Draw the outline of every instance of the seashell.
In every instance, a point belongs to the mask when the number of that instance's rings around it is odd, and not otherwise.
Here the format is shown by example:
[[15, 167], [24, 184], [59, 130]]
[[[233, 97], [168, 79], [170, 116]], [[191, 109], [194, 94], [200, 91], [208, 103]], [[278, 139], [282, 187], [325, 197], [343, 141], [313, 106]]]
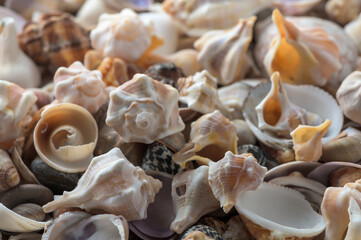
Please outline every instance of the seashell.
[[238, 214], [237, 216], [233, 216], [227, 223], [227, 228], [222, 237], [223, 240], [252, 240], [254, 239], [250, 233], [248, 231], [246, 227], [242, 221], [240, 216]]
[[133, 79], [127, 82], [110, 92], [110, 101], [107, 114], [106, 124], [114, 128], [124, 140], [126, 142], [140, 142], [149, 144], [158, 139], [174, 134], [183, 130], [185, 126], [179, 116], [178, 105], [178, 94], [177, 90], [168, 85], [159, 82], [143, 74], [136, 74]]
[[361, 179], [361, 167], [359, 168], [358, 168], [347, 166], [343, 167], [341, 167], [337, 169], [332, 171], [329, 176], [329, 178], [330, 186], [335, 187], [343, 187], [346, 183], [350, 183], [354, 182], [359, 179]]
[[196, 160], [200, 163], [207, 164], [211, 161], [217, 161], [223, 158], [225, 153], [228, 151], [237, 154], [237, 138], [236, 129], [232, 122], [225, 117], [217, 110], [215, 111], [204, 115], [191, 124], [190, 142], [185, 145], [183, 149], [173, 155], [172, 160], [184, 167], [186, 162], [193, 160]]
[[57, 0], [53, 1], [39, 0], [6, 0], [5, 5], [5, 7], [11, 9], [19, 14], [28, 20], [31, 20], [34, 13], [37, 12], [49, 12], [54, 11], [61, 10], [61, 5], [60, 5], [62, 1]]
[[83, 107], [91, 113], [96, 113], [100, 108], [107, 100], [107, 93], [105, 88], [106, 86], [102, 80], [102, 75], [100, 71], [90, 71], [83, 66], [81, 62], [75, 61], [77, 62], [72, 63], [68, 68], [64, 67], [60, 67], [56, 72], [54, 76], [54, 92], [57, 102], [62, 103], [66, 102], [69, 103], [73, 103]]
[[98, 135], [98, 130], [94, 117], [85, 109], [77, 105], [69, 103], [62, 103], [60, 104], [48, 105], [41, 114], [41, 118], [37, 123], [34, 130], [34, 134], [33, 138], [36, 151], [41, 158], [50, 166], [60, 171], [73, 173], [76, 172], [81, 172], [86, 170], [93, 156], [93, 152], [97, 143]]
[[23, 27], [27, 22], [27, 20], [25, 19], [20, 15], [8, 8], [1, 6], [0, 7], [0, 19], [4, 18], [9, 17], [13, 18], [15, 21], [16, 32], [19, 33], [21, 33], [23, 29]]
[[195, 74], [203, 70], [203, 68], [197, 59], [198, 52], [196, 50], [192, 49], [185, 49], [178, 51], [169, 56], [169, 60], [173, 62], [176, 66], [182, 69], [186, 76], [194, 75]]
[[361, 82], [361, 72], [359, 71], [355, 71], [349, 75], [342, 83], [338, 90], [337, 89], [336, 97], [345, 116], [358, 123], [361, 123], [361, 116], [358, 112], [358, 106], [360, 106], [361, 102], [359, 99], [360, 94], [358, 90]]
[[48, 224], [42, 237], [43, 240], [58, 239], [115, 239], [124, 240], [128, 239], [129, 233], [128, 226], [127, 222], [123, 216], [116, 216], [112, 214], [101, 214], [92, 216], [86, 213], [80, 212], [66, 212], [58, 217]]
[[179, 173], [175, 175], [172, 184], [172, 190], [173, 208], [176, 216], [170, 227], [171, 230], [179, 234], [195, 223], [204, 215], [218, 209], [220, 206], [218, 200], [214, 196], [208, 182], [208, 166], [200, 166], [199, 168]]
[[253, 27], [257, 17], [252, 17], [247, 19], [240, 19], [234, 27], [224, 30], [216, 30], [210, 31], [202, 35], [194, 44], [195, 49], [199, 51], [197, 58], [198, 62], [217, 79], [219, 84], [228, 85], [243, 78], [250, 69], [251, 65], [251, 58], [247, 54], [248, 47], [252, 39]]
[[185, 137], [183, 133], [181, 132], [177, 132], [179, 133], [174, 134], [158, 140], [157, 141], [163, 144], [167, 147], [174, 152], [176, 152], [182, 149], [184, 146], [186, 142], [185, 141]]
[[348, 36], [358, 48], [360, 54], [361, 52], [361, 37], [360, 33], [361, 25], [361, 12], [360, 15], [354, 20], [346, 25], [344, 28], [345, 31]]
[[224, 158], [215, 163], [210, 161], [209, 166], [209, 170], [208, 181], [214, 195], [220, 202], [221, 206], [226, 213], [228, 213], [234, 205], [239, 195], [246, 191], [253, 190], [257, 188], [262, 182], [267, 169], [261, 166], [257, 163], [257, 159], [254, 158], [252, 154], [247, 153], [240, 155], [235, 155], [229, 151], [225, 154]]
[[187, 105], [190, 109], [204, 114], [213, 112], [213, 111], [218, 109], [226, 115], [228, 115], [232, 110], [227, 108], [220, 102], [217, 91], [217, 80], [206, 70], [201, 71], [203, 72], [198, 72], [194, 75], [190, 76], [186, 78], [179, 78], [177, 83], [179, 91], [179, 100]]
[[42, 209], [41, 206], [38, 205], [33, 203], [23, 203], [25, 204], [20, 204], [13, 208], [12, 211], [24, 217], [37, 221], [43, 221], [45, 218], [45, 214]]
[[0, 192], [7, 190], [19, 184], [20, 180], [20, 176], [9, 155], [5, 150], [0, 149]]
[[310, 205], [300, 193], [291, 189], [268, 183], [262, 183], [255, 191], [247, 191], [238, 197], [235, 206], [247, 228], [255, 239], [273, 239], [276, 235], [278, 239], [300, 239], [313, 238], [322, 232], [325, 228], [325, 223], [322, 216], [315, 212]]
[[220, 234], [213, 228], [205, 225], [194, 225], [188, 229], [181, 235], [179, 239], [182, 240], [191, 240], [195, 239], [200, 240], [220, 240], [222, 239]]
[[179, 88], [177, 86], [177, 82], [179, 78], [181, 78], [185, 77], [185, 74], [184, 74], [182, 69], [178, 67], [173, 63], [160, 63], [150, 66], [145, 72], [145, 74], [154, 79], [159, 81], [164, 84], [168, 84], [175, 88]]
[[27, 90], [29, 90], [32, 91], [37, 98], [36, 105], [38, 109], [40, 109], [46, 105], [50, 104], [54, 99], [53, 94], [48, 92], [48, 91], [42, 88], [31, 88]]
[[240, 119], [235, 119], [237, 120], [232, 120], [232, 122], [236, 128], [237, 138], [238, 136], [237, 146], [239, 146], [247, 144], [254, 144], [256, 143], [256, 139], [252, 132], [245, 121]]
[[293, 143], [294, 144], [293, 148], [295, 152], [295, 157], [297, 161], [304, 161], [315, 162], [319, 160], [322, 154], [322, 139], [326, 133], [331, 124], [331, 121], [327, 119], [325, 122], [318, 126], [314, 126], [300, 125], [294, 130], [290, 133], [292, 137]]
[[11, 236], [10, 235], [9, 240], [41, 240], [42, 236], [42, 234], [36, 233], [21, 233], [23, 234], [18, 234], [15, 236]]
[[212, 228], [218, 232], [218, 234], [223, 235], [223, 234], [227, 227], [226, 223], [225, 223], [217, 218], [213, 217], [203, 217], [195, 224], [198, 225], [204, 225], [208, 226]]
[[62, 207], [79, 207], [88, 211], [95, 210], [102, 210], [114, 214], [124, 216], [128, 221], [144, 219], [147, 215], [147, 208], [149, 204], [154, 201], [155, 194], [158, 193], [163, 184], [160, 181], [146, 175], [142, 169], [131, 164], [117, 147], [107, 153], [94, 158], [85, 172], [79, 180], [77, 187], [72, 192], [64, 192], [62, 196], [51, 202], [43, 206], [44, 212], [51, 212]]
[[1, 104], [0, 109], [2, 122], [0, 128], [0, 149], [6, 150], [10, 148], [13, 144], [15, 139], [19, 137], [24, 131], [26, 127], [31, 121], [31, 115], [35, 108], [36, 96], [30, 91], [24, 89], [13, 83], [6, 81], [0, 80], [0, 92]]
[[259, 165], [264, 166], [264, 167], [267, 166], [267, 162], [269, 161], [265, 155], [262, 149], [256, 145], [246, 144], [240, 146], [238, 146], [237, 149], [239, 155], [243, 154], [244, 153], [251, 153], [257, 161]]
[[293, 161], [295, 162], [290, 162], [279, 165], [267, 171], [265, 175], [264, 181], [268, 182], [269, 181], [274, 178], [290, 175], [292, 173], [296, 171], [301, 173], [304, 176], [308, 176], [309, 173], [317, 167], [321, 165], [321, 163], [317, 162], [311, 162]]
[[250, 2], [245, 0], [209, 1], [203, 1], [201, 0], [189, 2], [185, 0], [167, 0], [163, 2], [163, 10], [170, 15], [177, 21], [184, 32], [189, 36], [195, 36], [199, 37], [209, 30], [218, 29], [226, 29], [236, 25], [239, 19], [249, 17], [253, 15], [260, 10], [270, 5], [270, 1], [261, 0], [257, 0]]
[[361, 218], [361, 210], [358, 204], [355, 199], [351, 197], [349, 202], [348, 213], [350, 220], [348, 227], [347, 233], [344, 239], [347, 240], [357, 239], [360, 235], [361, 237], [361, 226], [360, 222]]
[[312, 9], [322, 1], [323, 0], [274, 0], [272, 2], [272, 6], [275, 8], [279, 9], [283, 14], [288, 15], [303, 15]]
[[140, 59], [141, 56], [147, 52], [149, 52], [161, 44], [162, 41], [154, 35], [154, 31], [151, 26], [144, 24], [136, 13], [130, 9], [124, 9], [118, 14], [102, 14], [99, 18], [97, 26], [91, 31], [90, 36], [92, 47], [104, 57], [115, 57], [120, 58], [128, 62], [134, 62]]
[[122, 84], [129, 80], [128, 76], [126, 63], [121, 59], [117, 58], [105, 57], [100, 64], [97, 69], [98, 70], [102, 73], [102, 79], [106, 86], [110, 86], [117, 87]]
[[361, 159], [361, 132], [353, 127], [349, 127], [344, 130], [337, 136], [329, 142], [323, 146], [322, 160], [326, 162], [339, 161], [353, 162], [354, 163]]
[[67, 13], [56, 13], [42, 14], [36, 22], [32, 22], [26, 25], [23, 31], [18, 38], [21, 49], [38, 65], [46, 67], [50, 72], [54, 73], [61, 66], [67, 67], [76, 61], [82, 61], [86, 52], [90, 49], [90, 42], [88, 34], [86, 30], [76, 23], [74, 21], [72, 16]]
[[[4, 79], [8, 81], [12, 82], [24, 88], [37, 87], [40, 83], [40, 75], [39, 71], [35, 65], [30, 58], [23, 53], [19, 47], [17, 40], [16, 23], [14, 19], [10, 17], [5, 17], [0, 20], [0, 54], [1, 52], [0, 60], [1, 67], [0, 74], [0, 79]], [[17, 71], [11, 71], [14, 67], [20, 69]]]
[[361, 11], [361, 3], [357, 0], [330, 0], [326, 3], [325, 8], [325, 10], [329, 17], [341, 24], [345, 24], [357, 18], [357, 17]]
[[349, 208], [351, 204], [351, 213], [354, 206], [355, 208], [355, 203], [350, 204], [351, 199], [354, 198], [356, 201], [356, 205], [360, 205], [360, 201], [361, 197], [360, 188], [361, 180], [359, 180], [354, 183], [350, 183], [346, 184], [343, 188], [339, 187], [330, 187], [326, 189], [322, 203], [321, 208], [322, 214], [325, 220], [326, 224], [325, 240], [339, 240], [343, 239], [343, 236], [352, 235], [353, 228], [347, 230], [349, 223], [352, 227], [352, 225], [357, 224], [349, 221], [355, 219], [351, 216], [349, 216]]
[[328, 91], [335, 93], [341, 82], [346, 76], [352, 72], [355, 67], [357, 56], [357, 50], [353, 43], [344, 33], [343, 29], [332, 22], [318, 18], [312, 17], [283, 17], [280, 12], [276, 9], [273, 13], [272, 19], [274, 24], [270, 24], [256, 32], [256, 45], [254, 50], [255, 58], [259, 66], [270, 75], [277, 71], [280, 72], [281, 77], [284, 82], [295, 84], [311, 84], [321, 86], [326, 86]]

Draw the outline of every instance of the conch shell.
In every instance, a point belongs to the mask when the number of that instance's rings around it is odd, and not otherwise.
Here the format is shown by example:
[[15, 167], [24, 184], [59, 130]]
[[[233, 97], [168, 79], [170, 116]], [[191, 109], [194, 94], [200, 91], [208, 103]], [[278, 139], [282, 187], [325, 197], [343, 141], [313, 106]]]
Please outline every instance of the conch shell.
[[184, 167], [187, 161], [196, 160], [200, 163], [207, 164], [211, 161], [217, 161], [223, 158], [226, 152], [229, 151], [237, 155], [237, 141], [238, 139], [235, 126], [230, 120], [225, 117], [217, 110], [213, 112], [204, 115], [191, 124], [190, 142], [186, 144], [181, 150], [173, 155], [172, 160]]
[[135, 74], [133, 79], [125, 83], [114, 90], [110, 94], [110, 99], [106, 122], [107, 125], [113, 127], [121, 136], [125, 142], [140, 142], [149, 144], [156, 140], [172, 135], [183, 130], [185, 126], [180, 117], [178, 109], [178, 91], [174, 88], [166, 84], [163, 84], [151, 78], [144, 74]]
[[[0, 78], [14, 83], [24, 88], [37, 87], [40, 83], [40, 75], [39, 71], [36, 66], [31, 59], [22, 52], [18, 45], [16, 28], [15, 25], [15, 19], [7, 17], [0, 20], [0, 66], [1, 64], [0, 73]], [[18, 69], [14, 72], [13, 69]]]
[[341, 24], [345, 24], [357, 18], [358, 15], [361, 11], [361, 2], [358, 0], [328, 0], [325, 6], [325, 10], [330, 17], [335, 20], [339, 23]]
[[102, 76], [101, 72], [96, 70], [90, 71], [84, 67], [81, 62], [76, 61], [67, 68], [61, 67], [57, 70], [54, 76], [54, 92], [57, 102], [64, 103], [64, 102], [77, 104], [83, 107], [93, 114], [97, 112], [102, 105], [107, 101], [108, 96], [104, 82], [102, 80]]
[[194, 43], [195, 49], [199, 51], [197, 59], [200, 64], [208, 71], [217, 78], [219, 84], [227, 85], [231, 83], [242, 79], [250, 68], [251, 67], [250, 56], [247, 55], [247, 51], [252, 38], [253, 30], [253, 26], [256, 20], [256, 17], [252, 17], [247, 19], [240, 19], [234, 27], [226, 30], [218, 30], [210, 31], [206, 33]]
[[91, 114], [84, 108], [74, 104], [68, 103], [63, 103], [59, 104], [49, 105], [42, 111], [40, 120], [37, 123], [35, 127], [33, 136], [35, 148], [39, 156], [50, 166], [60, 171], [67, 172], [81, 172], [86, 170], [93, 156], [93, 152], [97, 143], [98, 135], [98, 128], [95, 120]]
[[246, 153], [239, 155], [235, 155], [231, 152], [227, 151], [224, 158], [215, 163], [210, 161], [209, 166], [209, 172], [208, 181], [214, 195], [219, 201], [225, 212], [228, 213], [234, 205], [237, 199], [237, 197], [245, 191], [256, 189], [263, 181], [267, 169], [258, 164], [256, 160], [251, 153]]
[[319, 160], [322, 154], [322, 139], [326, 133], [331, 124], [331, 121], [327, 119], [325, 122], [318, 126], [313, 127], [315, 126], [300, 125], [294, 130], [290, 133], [292, 137], [294, 145], [295, 157], [297, 161], [315, 162]]
[[17, 85], [13, 83], [6, 81], [0, 80], [0, 115], [2, 119], [0, 127], [0, 148], [6, 150], [12, 146], [15, 139], [20, 136], [26, 125], [31, 122], [31, 118], [29, 114], [36, 109], [35, 104], [37, 99], [33, 92], [25, 90]]
[[64, 192], [62, 196], [51, 202], [43, 206], [44, 212], [51, 212], [63, 207], [79, 207], [88, 211], [95, 210], [102, 210], [117, 215], [121, 215], [125, 217], [127, 221], [145, 219], [147, 216], [147, 209], [149, 204], [154, 201], [155, 194], [158, 193], [163, 184], [160, 181], [149, 176], [139, 167], [135, 167], [129, 162], [117, 147], [107, 153], [93, 158], [89, 166], [81, 178], [79, 179], [77, 187], [72, 192]]

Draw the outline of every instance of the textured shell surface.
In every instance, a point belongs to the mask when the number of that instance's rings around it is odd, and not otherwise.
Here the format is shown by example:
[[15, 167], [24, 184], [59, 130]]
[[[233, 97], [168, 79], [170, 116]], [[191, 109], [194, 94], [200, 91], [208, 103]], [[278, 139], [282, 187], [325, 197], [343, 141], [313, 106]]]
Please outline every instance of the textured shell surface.
[[357, 18], [357, 17], [361, 11], [361, 2], [357, 0], [330, 0], [326, 3], [325, 8], [325, 10], [330, 17], [335, 20], [341, 24], [345, 24]]
[[133, 79], [127, 82], [110, 92], [110, 101], [106, 120], [106, 124], [114, 128], [126, 142], [141, 142], [149, 144], [156, 140], [172, 135], [183, 130], [185, 126], [179, 115], [178, 106], [178, 101], [179, 95], [176, 89], [166, 84], [163, 84], [143, 74], [135, 74]]
[[356, 19], [349, 23], [344, 27], [344, 29], [347, 34], [357, 47], [358, 47], [359, 53], [361, 53], [361, 33], [360, 35], [361, 29], [361, 12], [360, 15]]
[[18, 172], [8, 153], [0, 148], [0, 192], [4, 191], [10, 188], [14, 187], [20, 183], [20, 177]]
[[36, 124], [33, 135], [34, 145], [37, 152], [42, 159], [50, 166], [60, 171], [69, 172], [81, 172], [86, 170], [93, 156], [93, 152], [97, 143], [98, 135], [98, 128], [94, 117], [84, 108], [75, 104], [70, 103], [48, 104], [41, 114], [40, 120]]
[[[0, 62], [1, 66], [0, 73], [0, 78], [14, 83], [24, 88], [38, 87], [40, 83], [40, 75], [39, 71], [33, 61], [21, 51], [17, 41], [16, 23], [15, 19], [9, 17], [5, 17], [0, 20]], [[19, 69], [17, 71], [13, 71], [14, 67]]]
[[216, 77], [219, 84], [227, 85], [242, 79], [250, 68], [251, 67], [250, 58], [247, 54], [248, 48], [252, 38], [253, 30], [253, 26], [256, 20], [255, 16], [247, 19], [240, 19], [238, 23], [233, 28], [225, 30], [216, 30], [210, 31], [202, 35], [194, 44], [195, 49], [199, 51], [197, 58], [198, 62], [207, 70]]
[[203, 225], [198, 225], [200, 224], [192, 226], [188, 229], [181, 235], [179, 239], [182, 240], [220, 240], [222, 239], [219, 233], [213, 228], [209, 226]]
[[82, 106], [90, 112], [93, 113], [97, 112], [102, 105], [107, 101], [108, 95], [107, 97], [106, 86], [102, 80], [102, 76], [101, 72], [96, 70], [92, 71], [85, 68], [81, 62], [75, 61], [77, 62], [72, 63], [68, 68], [64, 67], [60, 67], [56, 72], [54, 76], [54, 92], [56, 100], [61, 103], [65, 102], [72, 103]]
[[322, 1], [323, 0], [272, 0], [272, 5], [276, 8], [280, 9], [281, 12], [287, 15], [298, 15], [307, 13], [310, 10]]
[[229, 212], [236, 202], [238, 196], [245, 191], [254, 190], [262, 183], [267, 169], [258, 164], [256, 159], [249, 153], [239, 155], [235, 155], [231, 152], [227, 151], [224, 158], [215, 163], [211, 162], [209, 164], [209, 173], [208, 178], [209, 184], [215, 197], [219, 200], [221, 205], [226, 213]]
[[155, 195], [159, 191], [162, 186], [161, 182], [147, 175], [140, 167], [136, 167], [127, 160], [118, 148], [114, 148], [107, 153], [93, 158], [89, 166], [81, 178], [79, 179], [77, 187], [72, 192], [64, 192], [62, 196], [51, 202], [43, 206], [44, 212], [51, 212], [62, 207], [79, 207], [88, 211], [94, 210], [102, 210], [109, 213], [123, 216], [129, 221], [143, 219], [147, 217], [147, 209], [149, 204], [154, 201]]
[[269, 183], [262, 183], [255, 191], [247, 191], [238, 197], [235, 205], [238, 212], [241, 216], [248, 229], [255, 238], [262, 239], [270, 239], [275, 238], [279, 239], [296, 238], [311, 238], [316, 236], [322, 232], [325, 228], [325, 222], [322, 216], [315, 212], [308, 201], [304, 197], [302, 194], [292, 189]]
[[26, 90], [15, 84], [4, 80], [0, 80], [0, 115], [2, 120], [0, 127], [0, 147], [6, 150], [12, 146], [15, 139], [20, 136], [23, 129], [31, 120], [29, 116], [30, 111], [35, 108], [35, 103], [37, 99], [33, 92]]

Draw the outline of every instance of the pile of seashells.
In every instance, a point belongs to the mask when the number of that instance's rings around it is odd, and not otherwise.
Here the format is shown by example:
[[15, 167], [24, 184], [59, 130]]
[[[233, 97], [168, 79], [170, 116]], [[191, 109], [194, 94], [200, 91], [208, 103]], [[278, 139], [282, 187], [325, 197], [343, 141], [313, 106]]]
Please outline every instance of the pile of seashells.
[[361, 240], [361, 0], [164, 0], [5, 0], [0, 2], [0, 239], [25, 240], [81, 239], [102, 240], [152, 239], [209, 240], [289, 240], [294, 239]]

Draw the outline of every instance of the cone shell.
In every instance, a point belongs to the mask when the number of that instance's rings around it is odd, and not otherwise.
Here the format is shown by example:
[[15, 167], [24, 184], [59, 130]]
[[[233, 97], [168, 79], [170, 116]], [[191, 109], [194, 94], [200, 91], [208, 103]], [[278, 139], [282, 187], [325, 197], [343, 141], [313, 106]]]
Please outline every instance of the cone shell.
[[43, 14], [38, 18], [36, 22], [32, 22], [26, 25], [23, 31], [19, 36], [19, 41], [21, 49], [38, 65], [47, 67], [51, 72], [55, 72], [61, 66], [67, 67], [75, 61], [82, 61], [86, 52], [90, 49], [90, 42], [88, 34], [81, 26], [75, 23], [71, 15], [64, 13], [58, 13]]
[[9, 154], [5, 151], [1, 149], [0, 150], [0, 192], [7, 190], [10, 188], [14, 187], [19, 184], [20, 180], [20, 177], [18, 172], [11, 159], [10, 158]]
[[217, 78], [219, 84], [227, 85], [243, 78], [251, 66], [250, 62], [250, 58], [247, 54], [249, 45], [252, 39], [253, 26], [257, 17], [252, 17], [248, 19], [241, 19], [233, 28], [225, 30], [218, 30], [210, 31], [206, 33], [194, 43], [195, 49], [199, 51], [197, 59], [200, 64], [208, 71]]
[[50, 166], [60, 171], [69, 172], [81, 172], [86, 170], [93, 156], [93, 152], [97, 143], [98, 135], [98, 130], [96, 122], [92, 115], [84, 108], [74, 104], [68, 103], [61, 103], [63, 104], [48, 105], [41, 114], [41, 117], [35, 126], [33, 138], [35, 148], [40, 157]]
[[136, 167], [127, 160], [117, 147], [107, 153], [94, 158], [91, 162], [87, 170], [79, 180], [76, 188], [70, 192], [65, 192], [62, 196], [51, 202], [43, 206], [44, 212], [51, 212], [64, 207], [79, 207], [88, 211], [94, 210], [102, 210], [109, 213], [124, 216], [127, 221], [145, 219], [147, 216], [147, 209], [149, 204], [154, 201], [155, 194], [158, 193], [162, 186], [161, 182], [147, 175], [140, 167]]
[[107, 115], [106, 124], [114, 128], [126, 142], [140, 142], [149, 144], [158, 139], [174, 134], [183, 130], [185, 126], [179, 115], [178, 106], [178, 91], [169, 85], [163, 84], [143, 74], [136, 74], [133, 79], [125, 83], [110, 93], [110, 101]]
[[106, 91], [106, 86], [102, 80], [102, 76], [101, 72], [94, 70], [95, 71], [90, 71], [84, 67], [82, 63], [77, 61], [71, 64], [68, 68], [64, 67], [60, 67], [56, 72], [54, 76], [54, 92], [57, 102], [62, 103], [73, 103], [83, 107], [93, 114], [97, 112], [102, 105], [107, 101], [108, 95]]
[[217, 110], [211, 113], [206, 114], [201, 117], [191, 125], [190, 142], [185, 145], [180, 151], [174, 154], [172, 160], [184, 167], [186, 162], [193, 160], [197, 160], [199, 163], [208, 164], [209, 161], [217, 161], [223, 158], [226, 152], [230, 151], [236, 154], [237, 152], [237, 135], [235, 125], [225, 117]]
[[267, 169], [258, 164], [256, 159], [249, 153], [239, 155], [235, 155], [231, 152], [227, 152], [224, 157], [224, 158], [215, 163], [211, 162], [209, 164], [209, 174], [208, 178], [209, 184], [215, 197], [219, 200], [221, 205], [226, 213], [229, 212], [234, 205], [237, 199], [237, 197], [245, 191], [256, 189], [262, 182]]

